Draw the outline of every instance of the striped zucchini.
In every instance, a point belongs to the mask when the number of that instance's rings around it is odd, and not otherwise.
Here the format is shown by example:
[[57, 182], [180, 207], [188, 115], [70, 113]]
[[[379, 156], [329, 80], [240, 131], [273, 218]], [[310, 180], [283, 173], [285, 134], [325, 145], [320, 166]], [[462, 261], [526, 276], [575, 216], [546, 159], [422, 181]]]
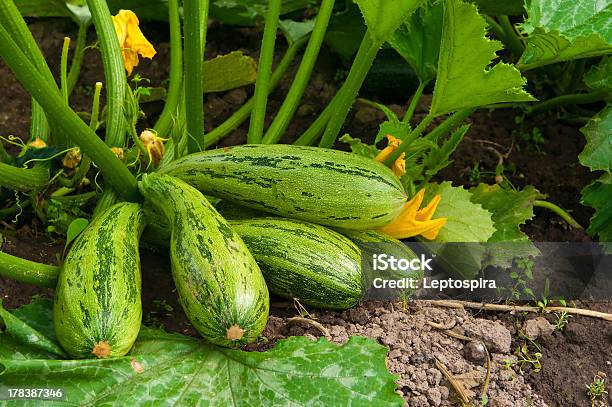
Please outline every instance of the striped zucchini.
[[230, 221], [232, 228], [240, 235], [259, 264], [264, 274], [269, 290], [277, 295], [288, 298], [297, 298], [300, 302], [320, 308], [345, 309], [355, 306], [359, 302], [361, 295], [361, 258], [359, 249], [349, 240], [338, 233], [325, 227], [306, 222], [282, 218], [258, 218], [258, 219]]
[[97, 217], [92, 222], [75, 241], [67, 256], [59, 275], [54, 302], [54, 321], [57, 337], [64, 350], [74, 358], [86, 358], [94, 356], [100, 358], [124, 355], [130, 350], [139, 332], [142, 317], [140, 261], [138, 247], [139, 238], [145, 225], [143, 212], [140, 205], [132, 203], [119, 203], [109, 208]]
[[330, 226], [361, 230], [377, 228], [390, 222], [399, 214], [407, 198], [399, 179], [384, 165], [369, 158], [336, 150], [279, 144], [275, 145], [246, 145], [191, 154], [175, 161], [162, 168], [162, 172], [180, 178], [203, 192], [255, 209], [290, 218], [294, 218]]
[[171, 228], [170, 250], [173, 276], [185, 314], [200, 334], [209, 342], [224, 346], [235, 346], [257, 340], [266, 325], [269, 308], [269, 295], [263, 276], [255, 260], [242, 240], [199, 191], [179, 179], [166, 175], [153, 174], [145, 175], [139, 185], [147, 203], [165, 216]]
[[[365, 231], [341, 230], [340, 232], [357, 245], [362, 252], [364, 261], [362, 264], [363, 268], [363, 279], [365, 288], [371, 289], [373, 279], [377, 277], [383, 277], [387, 279], [392, 279], [411, 278], [419, 281], [423, 279], [425, 273], [421, 270], [409, 271], [395, 270], [377, 271], [373, 270], [373, 256], [383, 254], [394, 257], [397, 259], [413, 259], [418, 258], [417, 254], [409, 247], [401, 241], [382, 233], [373, 230]], [[404, 297], [410, 294], [415, 290], [408, 288], [401, 290]], [[377, 298], [378, 293], [374, 292], [369, 294], [369, 298]]]

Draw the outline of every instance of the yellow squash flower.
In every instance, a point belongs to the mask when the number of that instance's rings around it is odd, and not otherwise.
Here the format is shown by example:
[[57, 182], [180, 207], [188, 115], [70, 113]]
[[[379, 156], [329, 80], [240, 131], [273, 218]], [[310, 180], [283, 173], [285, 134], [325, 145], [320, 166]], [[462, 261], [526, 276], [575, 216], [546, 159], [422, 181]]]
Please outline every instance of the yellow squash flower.
[[118, 14], [112, 18], [115, 29], [120, 45], [125, 68], [129, 76], [139, 62], [138, 55], [151, 59], [156, 55], [156, 51], [152, 45], [144, 36], [139, 27], [139, 21], [135, 13], [130, 10], [120, 10]]
[[434, 240], [448, 219], [445, 218], [432, 219], [436, 209], [441, 199], [441, 195], [436, 195], [425, 208], [419, 209], [424, 198], [425, 193], [425, 189], [421, 189], [412, 199], [405, 204], [401, 214], [389, 224], [377, 230], [398, 239], [403, 239], [420, 235], [429, 240]]
[[[402, 142], [402, 140], [395, 137], [391, 135], [387, 135], [388, 144], [375, 158], [376, 161], [383, 162], [397, 149]], [[405, 173], [405, 153], [402, 153], [396, 160], [391, 168], [394, 173], [397, 177], [402, 177]]]
[[41, 138], [37, 137], [35, 138], [36, 139], [27, 144], [29, 145], [28, 146], [39, 149], [42, 148], [47, 147], [47, 145]]

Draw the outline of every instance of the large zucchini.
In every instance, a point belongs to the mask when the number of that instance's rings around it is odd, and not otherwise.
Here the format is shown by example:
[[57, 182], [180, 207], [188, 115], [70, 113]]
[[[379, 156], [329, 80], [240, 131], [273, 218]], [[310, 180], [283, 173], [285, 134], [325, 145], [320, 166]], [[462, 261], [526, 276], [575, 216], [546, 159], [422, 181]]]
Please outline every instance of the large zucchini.
[[132, 346], [139, 332], [142, 317], [140, 261], [138, 247], [139, 238], [144, 226], [144, 215], [140, 205], [131, 203], [120, 203], [111, 207], [97, 217], [92, 222], [75, 241], [67, 256], [59, 275], [54, 304], [54, 323], [58, 340], [67, 353], [76, 358], [120, 356], [126, 354]]
[[153, 174], [145, 175], [139, 185], [147, 203], [165, 216], [171, 228], [170, 248], [173, 278], [185, 313], [198, 332], [209, 342], [225, 346], [233, 346], [255, 341], [265, 328], [269, 309], [269, 295], [263, 276], [255, 260], [242, 240], [199, 191], [179, 179], [166, 175]]
[[361, 258], [359, 249], [349, 240], [338, 233], [325, 227], [306, 222], [282, 218], [258, 218], [258, 219], [230, 221], [232, 228], [240, 235], [259, 264], [263, 272], [270, 291], [280, 296], [288, 298], [296, 298], [302, 303], [322, 308], [343, 309], [353, 307], [359, 302], [361, 295]]
[[299, 219], [330, 226], [352, 229], [373, 229], [389, 223], [400, 213], [406, 200], [406, 195], [398, 178], [385, 165], [368, 158], [336, 150], [278, 144], [280, 145], [246, 145], [195, 153], [177, 160], [160, 169], [161, 172], [175, 176], [196, 187], [201, 191], [251, 208], [286, 217]]

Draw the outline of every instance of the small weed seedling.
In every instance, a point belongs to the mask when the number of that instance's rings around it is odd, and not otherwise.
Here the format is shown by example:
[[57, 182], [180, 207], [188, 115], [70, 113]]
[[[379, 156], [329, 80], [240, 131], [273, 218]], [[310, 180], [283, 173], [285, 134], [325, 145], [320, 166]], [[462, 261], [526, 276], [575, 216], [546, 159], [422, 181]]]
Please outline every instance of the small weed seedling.
[[597, 399], [603, 399], [604, 394], [605, 395], [609, 393], [605, 389], [605, 379], [606, 375], [602, 372], [598, 372], [594, 377], [593, 381], [587, 386], [587, 392], [591, 400], [591, 405], [594, 406]]
[[570, 316], [567, 311], [563, 311], [560, 313], [555, 313], [557, 320], [554, 326], [555, 330], [559, 331], [560, 332], [567, 326], [568, 322]]
[[526, 342], [522, 342], [524, 343], [516, 348], [515, 353], [518, 359], [516, 361], [506, 360], [503, 361], [505, 369], [509, 369], [517, 364], [520, 372], [523, 373], [522, 367], [526, 364], [530, 364], [534, 372], [540, 372], [542, 368], [541, 361], [542, 356], [541, 352], [530, 352]]

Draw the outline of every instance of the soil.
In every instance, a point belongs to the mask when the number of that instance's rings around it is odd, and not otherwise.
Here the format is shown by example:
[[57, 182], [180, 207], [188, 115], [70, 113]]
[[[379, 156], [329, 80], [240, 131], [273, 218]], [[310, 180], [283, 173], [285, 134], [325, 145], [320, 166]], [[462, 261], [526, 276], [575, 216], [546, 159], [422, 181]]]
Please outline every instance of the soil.
[[[516, 361], [515, 348], [523, 343], [520, 326], [536, 315], [522, 315], [483, 313], [430, 307], [424, 302], [411, 302], [406, 304], [366, 303], [346, 312], [312, 311], [309, 316], [322, 324], [331, 341], [342, 343], [351, 335], [365, 335], [389, 347], [388, 368], [400, 376], [398, 387], [409, 406], [445, 406], [456, 402], [456, 394], [435, 364], [436, 359], [478, 399], [486, 373], [486, 366], [478, 360], [482, 355], [481, 340], [492, 355], [488, 392], [489, 406], [587, 406], [591, 404], [586, 394], [586, 386], [599, 371], [612, 378], [612, 328], [608, 322], [581, 317], [571, 317], [567, 326], [535, 341], [541, 348], [542, 371], [535, 373], [528, 363], [504, 368], [504, 360]], [[453, 157], [454, 163], [438, 176], [467, 187], [479, 182], [493, 183], [500, 152], [504, 156], [505, 175], [514, 186], [533, 185], [553, 202], [568, 210], [583, 225], [587, 225], [593, 211], [580, 205], [580, 190], [596, 177], [578, 163], [577, 158], [585, 143], [578, 126], [563, 123], [553, 113], [526, 119], [519, 125], [515, 120], [523, 114], [515, 109], [499, 109], [492, 112], [478, 112], [471, 117], [472, 128]], [[165, 254], [146, 249], [142, 253], [144, 323], [171, 331], [196, 335], [179, 305]], [[290, 142], [306, 128], [339, 87], [334, 78], [341, 65], [334, 56], [324, 51], [296, 116], [282, 142]], [[38, 225], [26, 211], [17, 224], [4, 224], [7, 240], [0, 249], [35, 261], [54, 263], [63, 249], [63, 242], [53, 240], [37, 229]], [[24, 139], [28, 138], [30, 99], [0, 61], [0, 135], [14, 134]], [[213, 24], [208, 32], [207, 58], [239, 49], [256, 59], [261, 33], [256, 29], [238, 29]], [[265, 336], [269, 341], [249, 346], [249, 350], [266, 350], [277, 340], [292, 335], [322, 336], [322, 332], [308, 323], [292, 323], [287, 320], [298, 314], [293, 306], [275, 298]], [[553, 213], [536, 208], [536, 218], [522, 229], [535, 241], [591, 241], [583, 231], [571, 228]], [[76, 36], [75, 26], [66, 20], [39, 20], [30, 21], [30, 26], [56, 75], [63, 36]], [[151, 86], [162, 86], [168, 74], [168, 46], [165, 25], [156, 23], [143, 23], [143, 31], [150, 34], [159, 54], [151, 61], [143, 60], [137, 70], [141, 76], [150, 80]], [[210, 129], [228, 117], [253, 91], [250, 87], [221, 94], [205, 95], [206, 128]], [[86, 54], [82, 74], [70, 102], [79, 110], [89, 111], [93, 84], [104, 79], [97, 50], [91, 48]], [[374, 139], [384, 114], [357, 102], [342, 130], [366, 141]], [[53, 291], [0, 279], [0, 295], [6, 308], [14, 308], [29, 302], [32, 295], [52, 296]], [[279, 107], [290, 85], [290, 73], [270, 97], [269, 122]], [[246, 140], [246, 124], [222, 141], [220, 145], [240, 144]], [[159, 102], [144, 106], [147, 117], [141, 124], [143, 128], [151, 125], [162, 106]], [[451, 327], [454, 333], [476, 339], [472, 342], [453, 337], [432, 326], [429, 322]], [[525, 142], [525, 134], [532, 134], [537, 128], [545, 141], [540, 144]], [[612, 312], [611, 303], [586, 303], [578, 306]], [[403, 112], [407, 100], [384, 100], [397, 112]], [[415, 117], [422, 117], [427, 101], [425, 97]], [[535, 345], [529, 341], [529, 352], [536, 352]], [[360, 96], [378, 99], [367, 92]]]

